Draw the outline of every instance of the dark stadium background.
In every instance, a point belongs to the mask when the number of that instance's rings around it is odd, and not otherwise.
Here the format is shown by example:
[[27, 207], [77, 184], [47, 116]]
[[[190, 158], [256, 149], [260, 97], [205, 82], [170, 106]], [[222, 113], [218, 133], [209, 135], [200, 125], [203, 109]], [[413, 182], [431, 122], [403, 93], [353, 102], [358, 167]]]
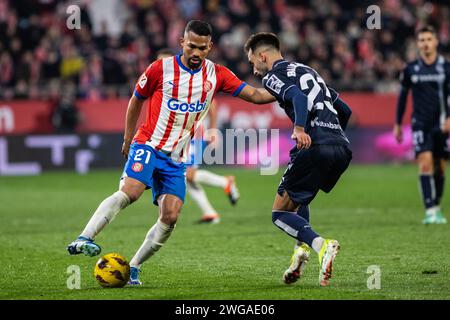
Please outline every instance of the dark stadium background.
[[[1, 175], [21, 173], [21, 164], [38, 163], [44, 169], [75, 168], [77, 151], [86, 151], [92, 167], [120, 167], [123, 162], [119, 153], [126, 106], [136, 80], [161, 48], [169, 47], [178, 52], [178, 40], [188, 19], [203, 19], [210, 22], [214, 29], [214, 48], [209, 58], [228, 67], [248, 83], [259, 86], [260, 81], [253, 76], [242, 47], [251, 32], [270, 31], [280, 35], [285, 58], [308, 64], [317, 70], [329, 85], [338, 90], [354, 111], [348, 134], [351, 139], [356, 163], [398, 162], [412, 160], [411, 141], [408, 131], [403, 145], [397, 146], [390, 133], [394, 118], [397, 93], [399, 89], [398, 75], [405, 62], [416, 58], [414, 31], [420, 26], [431, 24], [437, 27], [441, 53], [450, 57], [450, 10], [446, 1], [401, 0], [371, 1], [342, 1], [322, 0], [314, 1], [260, 0], [250, 1], [188, 0], [184, 1], [166, 0], [100, 0], [70, 1], [38, 0], [0, 0], [0, 135]], [[276, 105], [256, 107], [228, 97], [219, 96], [219, 128], [281, 128], [284, 139], [288, 139], [290, 123]], [[29, 139], [39, 140], [43, 133], [46, 140], [36, 145], [49, 145], [52, 138], [62, 134], [73, 135], [72, 140], [77, 141], [67, 145], [67, 154], [63, 161], [54, 161], [50, 147], [30, 146]], [[81, 10], [81, 29], [69, 30], [66, 26], [67, 6], [77, 4]], [[365, 10], [374, 3], [381, 8], [381, 30], [369, 30], [366, 25], [369, 15]], [[94, 133], [95, 144], [86, 142]], [[409, 123], [409, 111], [404, 122]]]

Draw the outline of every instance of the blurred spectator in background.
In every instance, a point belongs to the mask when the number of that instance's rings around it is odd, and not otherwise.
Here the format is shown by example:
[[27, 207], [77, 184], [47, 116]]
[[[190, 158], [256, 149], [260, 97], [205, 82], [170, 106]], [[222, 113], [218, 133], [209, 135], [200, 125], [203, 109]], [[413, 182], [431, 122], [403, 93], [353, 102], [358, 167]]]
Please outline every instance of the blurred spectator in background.
[[[73, 81], [76, 85], [76, 97], [84, 99], [102, 99], [112, 97], [128, 97], [138, 76], [143, 72], [158, 50], [167, 46], [179, 51], [178, 41], [186, 21], [193, 18], [208, 20], [214, 27], [212, 59], [229, 67], [240, 77], [253, 84], [260, 83], [253, 75], [242, 48], [244, 40], [252, 33], [260, 31], [270, 31], [279, 35], [282, 41], [286, 58], [301, 61], [317, 69], [327, 83], [339, 90], [349, 90], [387, 92], [398, 92], [397, 77], [405, 62], [415, 59], [414, 32], [417, 27], [427, 24], [433, 25], [437, 28], [442, 53], [450, 59], [450, 10], [447, 0], [384, 0], [376, 2], [381, 8], [381, 30], [368, 30], [366, 26], [367, 15], [366, 10], [374, 1], [364, 0], [188, 0], [77, 0], [66, 1], [46, 0], [0, 0], [0, 99], [39, 98], [45, 99], [52, 81]], [[81, 11], [81, 30], [70, 30], [66, 28], [67, 6], [77, 4]]]
[[65, 86], [64, 90], [64, 94], [60, 95], [60, 98], [53, 101], [54, 105], [54, 110], [52, 114], [52, 122], [54, 129], [55, 133], [75, 133], [77, 126], [80, 122], [81, 118], [80, 114], [75, 104], [76, 96], [76, 87], [74, 83], [70, 83]]

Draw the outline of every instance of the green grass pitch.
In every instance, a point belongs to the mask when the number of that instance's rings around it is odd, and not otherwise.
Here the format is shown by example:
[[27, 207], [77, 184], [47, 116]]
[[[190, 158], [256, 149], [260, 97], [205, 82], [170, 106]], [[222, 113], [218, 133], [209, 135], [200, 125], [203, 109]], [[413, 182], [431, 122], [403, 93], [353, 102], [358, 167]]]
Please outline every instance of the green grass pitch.
[[[339, 239], [341, 246], [330, 287], [322, 288], [318, 285], [318, 256], [313, 252], [303, 278], [295, 284], [288, 286], [281, 282], [282, 274], [289, 263], [294, 241], [271, 223], [271, 206], [282, 171], [276, 176], [260, 176], [259, 171], [227, 168], [212, 169], [221, 174], [235, 174], [241, 193], [241, 199], [236, 208], [231, 206], [221, 190], [206, 188], [212, 202], [222, 214], [222, 223], [215, 225], [199, 225], [194, 223], [200, 216], [199, 210], [188, 197], [175, 231], [164, 247], [143, 266], [142, 278], [144, 286], [136, 288], [102, 289], [93, 278], [93, 269], [97, 258], [67, 255], [66, 245], [78, 235], [101, 200], [116, 190], [120, 170], [98, 171], [82, 176], [71, 173], [47, 173], [37, 177], [0, 177], [0, 251], [2, 274], [0, 281], [0, 299], [450, 299], [450, 225], [422, 226], [423, 211], [418, 192], [416, 170], [415, 166], [362, 166], [352, 165], [330, 195], [320, 193], [311, 206], [311, 224], [316, 231], [325, 237]], [[147, 231], [157, 218], [157, 210], [151, 203], [151, 194], [148, 190], [139, 201], [121, 213], [96, 239], [105, 253], [118, 252], [129, 260], [140, 245]], [[66, 285], [69, 265], [78, 265], [81, 269], [81, 289], [69, 290]], [[372, 265], [380, 266], [381, 273], [381, 289], [367, 289], [368, 269]], [[444, 197], [443, 208], [449, 218], [449, 198]]]

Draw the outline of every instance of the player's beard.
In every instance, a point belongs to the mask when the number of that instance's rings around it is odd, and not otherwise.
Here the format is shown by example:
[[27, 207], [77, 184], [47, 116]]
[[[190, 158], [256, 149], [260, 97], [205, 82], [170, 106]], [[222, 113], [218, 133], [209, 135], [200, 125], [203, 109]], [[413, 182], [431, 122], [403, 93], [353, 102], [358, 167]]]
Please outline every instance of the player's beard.
[[267, 74], [268, 70], [266, 69], [262, 70], [257, 70], [257, 72], [253, 74], [257, 77], [260, 78], [262, 78]]
[[263, 78], [268, 72], [269, 71], [267, 67], [263, 64], [262, 63], [260, 67], [259, 64], [257, 68], [256, 69], [256, 73], [255, 71], [254, 75], [259, 78]]
[[[194, 69], [196, 69], [200, 67], [202, 63], [202, 60], [200, 58], [196, 57], [192, 57], [188, 59], [188, 64], [189, 68]], [[192, 60], [195, 59], [197, 60]]]

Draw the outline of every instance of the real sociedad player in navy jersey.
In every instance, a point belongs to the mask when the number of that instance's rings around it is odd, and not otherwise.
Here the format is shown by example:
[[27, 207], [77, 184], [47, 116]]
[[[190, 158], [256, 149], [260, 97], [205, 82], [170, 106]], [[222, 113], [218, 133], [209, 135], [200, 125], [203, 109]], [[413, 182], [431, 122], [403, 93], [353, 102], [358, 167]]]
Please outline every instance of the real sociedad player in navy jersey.
[[412, 89], [413, 103], [412, 122], [413, 140], [415, 148], [415, 152], [419, 168], [419, 181], [422, 198], [426, 211], [423, 224], [442, 224], [447, 222], [441, 211], [440, 204], [444, 188], [444, 174], [449, 152], [447, 144], [448, 133], [450, 129], [448, 98], [450, 85], [450, 64], [437, 52], [438, 42], [436, 33], [433, 27], [427, 26], [417, 31], [417, 43], [420, 55], [419, 59], [407, 64], [400, 77], [401, 81], [401, 92], [398, 100], [396, 120], [394, 128], [394, 134], [398, 142], [402, 142], [403, 138], [401, 124], [406, 106], [406, 100], [409, 90]]
[[294, 125], [292, 137], [297, 143], [291, 151], [291, 160], [278, 188], [272, 210], [272, 220], [274, 224], [297, 241], [289, 268], [284, 272], [284, 282], [289, 284], [298, 280], [309, 258], [310, 248], [318, 253], [320, 266], [319, 283], [323, 286], [328, 285], [332, 272], [333, 262], [339, 249], [338, 240], [324, 239], [312, 230], [309, 224], [309, 204], [315, 197], [319, 190], [330, 192], [349, 165], [352, 155], [344, 131], [351, 114], [350, 108], [340, 99], [335, 91], [329, 88], [321, 77], [314, 69], [302, 64], [283, 60], [280, 50], [280, 44], [277, 36], [271, 33], [257, 33], [250, 37], [245, 46], [249, 61], [253, 66], [254, 74], [263, 77], [263, 85], [278, 101]]

